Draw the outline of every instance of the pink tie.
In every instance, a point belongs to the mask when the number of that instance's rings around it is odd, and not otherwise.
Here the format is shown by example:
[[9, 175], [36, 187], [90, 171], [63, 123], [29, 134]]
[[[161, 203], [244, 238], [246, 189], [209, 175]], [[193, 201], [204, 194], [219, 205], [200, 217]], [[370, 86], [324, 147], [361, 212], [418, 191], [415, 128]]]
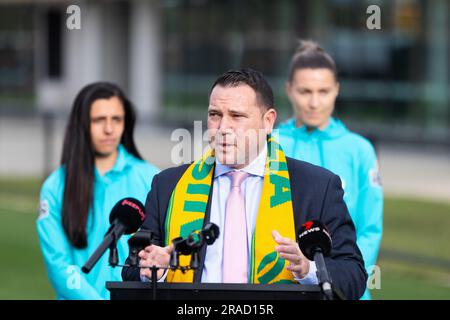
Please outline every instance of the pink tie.
[[248, 255], [247, 228], [245, 210], [245, 199], [240, 187], [242, 183], [248, 176], [247, 172], [237, 171], [232, 171], [227, 174], [231, 179], [231, 189], [226, 204], [224, 236], [223, 267], [223, 283], [248, 283]]

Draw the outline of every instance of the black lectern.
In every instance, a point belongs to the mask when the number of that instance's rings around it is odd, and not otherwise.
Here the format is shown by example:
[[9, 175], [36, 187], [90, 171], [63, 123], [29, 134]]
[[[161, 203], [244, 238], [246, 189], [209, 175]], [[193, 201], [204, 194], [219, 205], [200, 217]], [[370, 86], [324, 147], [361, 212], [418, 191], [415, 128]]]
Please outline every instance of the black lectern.
[[156, 294], [153, 290], [152, 283], [148, 283], [129, 281], [131, 282], [106, 282], [106, 288], [111, 292], [111, 300], [217, 300], [315, 300], [324, 299], [319, 286], [315, 285], [285, 284], [273, 284], [269, 285], [257, 284], [229, 284], [207, 283], [157, 283]]

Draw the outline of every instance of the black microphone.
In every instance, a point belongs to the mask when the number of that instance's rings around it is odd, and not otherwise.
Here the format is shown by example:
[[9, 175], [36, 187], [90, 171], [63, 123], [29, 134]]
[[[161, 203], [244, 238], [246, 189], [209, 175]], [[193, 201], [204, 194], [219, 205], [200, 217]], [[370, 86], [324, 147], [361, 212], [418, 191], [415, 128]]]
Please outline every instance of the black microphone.
[[332, 243], [331, 237], [327, 229], [320, 221], [312, 220], [313, 221], [308, 221], [302, 225], [298, 237], [298, 242], [300, 249], [307, 259], [316, 263], [318, 280], [326, 299], [333, 300], [333, 292], [332, 283], [325, 264], [324, 257], [329, 255], [331, 251]]
[[321, 222], [316, 220], [308, 221], [303, 224], [300, 230], [298, 238], [298, 243], [301, 250], [305, 257], [312, 261], [314, 260], [314, 254], [318, 249], [322, 252], [324, 256], [328, 256], [331, 251], [332, 243], [331, 237], [327, 229]]
[[82, 268], [83, 273], [89, 273], [94, 266], [107, 249], [110, 248], [110, 255], [109, 262], [111, 266], [116, 266], [118, 263], [116, 244], [119, 238], [124, 234], [130, 234], [138, 230], [138, 229], [142, 224], [145, 218], [145, 213], [143, 204], [138, 200], [134, 198], [124, 198], [116, 203], [116, 204], [111, 211], [109, 221], [110, 219], [111, 226], [105, 235], [104, 239]]
[[174, 249], [171, 254], [169, 265], [173, 270], [179, 266], [179, 255], [192, 255], [191, 260], [190, 267], [193, 269], [198, 269], [200, 262], [199, 250], [205, 245], [209, 245], [213, 244], [218, 237], [220, 233], [219, 228], [216, 224], [210, 222], [205, 225], [205, 227], [201, 230], [194, 231], [189, 234], [187, 238], [178, 237], [172, 240], [173, 245]]
[[136, 232], [128, 241], [129, 247], [129, 262], [130, 266], [137, 266], [139, 262], [138, 256], [139, 252], [145, 248], [145, 247], [149, 246], [153, 243], [154, 233], [148, 230], [142, 229]]

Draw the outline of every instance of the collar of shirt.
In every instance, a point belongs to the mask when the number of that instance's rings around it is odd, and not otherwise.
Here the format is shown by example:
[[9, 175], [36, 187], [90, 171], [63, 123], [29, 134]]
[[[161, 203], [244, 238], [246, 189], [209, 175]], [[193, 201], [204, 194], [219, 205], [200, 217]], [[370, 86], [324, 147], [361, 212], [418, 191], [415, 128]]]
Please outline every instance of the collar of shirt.
[[95, 168], [95, 178], [101, 180], [101, 181], [105, 180], [105, 178], [111, 174], [118, 173], [122, 172], [129, 164], [129, 155], [127, 151], [121, 143], [118, 147], [118, 153], [117, 158], [113, 167], [102, 176], [100, 174], [97, 168]]
[[129, 155], [125, 148], [121, 143], [118, 147], [118, 155], [115, 163], [113, 167], [109, 172], [121, 172], [126, 167], [128, 163], [127, 159]]
[[[250, 175], [257, 176], [264, 178], [264, 174], [265, 170], [267, 154], [267, 141], [259, 154], [250, 164], [243, 168], [239, 170], [249, 173]], [[231, 171], [236, 170], [223, 164], [219, 163], [216, 158], [216, 165], [214, 175], [214, 179]]]

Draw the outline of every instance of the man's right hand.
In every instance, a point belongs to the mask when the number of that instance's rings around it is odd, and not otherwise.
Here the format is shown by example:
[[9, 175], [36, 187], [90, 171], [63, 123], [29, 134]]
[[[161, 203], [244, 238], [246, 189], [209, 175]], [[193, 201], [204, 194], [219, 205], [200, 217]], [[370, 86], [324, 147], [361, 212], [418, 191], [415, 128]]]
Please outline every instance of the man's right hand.
[[[154, 245], [151, 245], [140, 251], [138, 255], [140, 259], [140, 267], [150, 267], [155, 266], [165, 268], [169, 266], [170, 259], [170, 255], [173, 250], [173, 245], [168, 246], [166, 247], [162, 247]], [[151, 269], [147, 268], [140, 268], [140, 273], [141, 277], [144, 276], [151, 280]], [[160, 269], [157, 273], [157, 278], [160, 279], [163, 275], [166, 269]]]

